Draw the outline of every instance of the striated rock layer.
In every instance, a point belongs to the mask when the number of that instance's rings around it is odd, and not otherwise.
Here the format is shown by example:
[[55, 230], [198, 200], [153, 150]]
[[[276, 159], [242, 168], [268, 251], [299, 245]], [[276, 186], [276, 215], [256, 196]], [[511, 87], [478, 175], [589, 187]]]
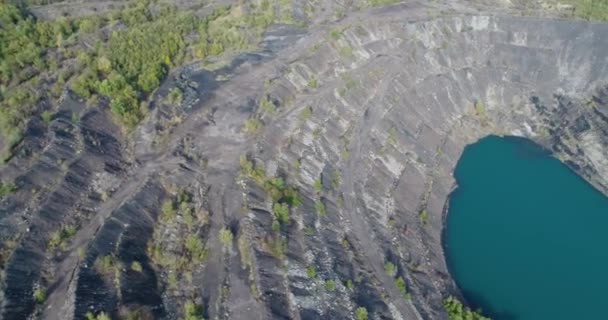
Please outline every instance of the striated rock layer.
[[[453, 170], [465, 146], [489, 134], [524, 136], [540, 143], [605, 193], [608, 189], [608, 97], [608, 25], [527, 17], [449, 14], [431, 19], [423, 6], [403, 5], [351, 15], [331, 27], [314, 26], [305, 34], [279, 26], [266, 37], [266, 51], [238, 56], [232, 64], [211, 72], [192, 65], [175, 72], [159, 90], [151, 113], [138, 130], [127, 137], [111, 125], [105, 109], [92, 109], [75, 124], [68, 119], [77, 102], [66, 96], [63, 116], [58, 116], [46, 133], [32, 122], [21, 154], [3, 173], [14, 178], [20, 190], [0, 203], [0, 223], [3, 252], [13, 252], [3, 264], [1, 318], [18, 319], [30, 316], [51, 319], [82, 319], [86, 313], [108, 312], [117, 317], [136, 312], [143, 318], [181, 319], [186, 299], [202, 305], [207, 319], [352, 319], [357, 308], [366, 307], [372, 319], [444, 319], [443, 297], [458, 293], [445, 265], [441, 239], [446, 200], [454, 186]], [[301, 205], [290, 207], [289, 222], [277, 226], [268, 185], [240, 169], [244, 161], [252, 164], [269, 179], [280, 176], [286, 184], [298, 190]], [[60, 251], [46, 247], [51, 234], [69, 223], [79, 226], [76, 236]], [[177, 109], [164, 104], [164, 96], [173, 85], [184, 89], [184, 103]], [[198, 260], [183, 240], [192, 234], [204, 244], [205, 254]], [[185, 202], [169, 220], [161, 208], [165, 200]], [[39, 286], [48, 287], [48, 300], [37, 308], [31, 294]], [[254, 117], [264, 124], [256, 133], [244, 129], [246, 122]], [[112, 272], [99, 267], [100, 257], [113, 257]], [[396, 285], [398, 277], [405, 279], [407, 295]], [[28, 158], [27, 150], [41, 155]], [[234, 239], [223, 237], [229, 229]], [[176, 267], [171, 261], [184, 257]], [[155, 247], [164, 252], [160, 260]]]

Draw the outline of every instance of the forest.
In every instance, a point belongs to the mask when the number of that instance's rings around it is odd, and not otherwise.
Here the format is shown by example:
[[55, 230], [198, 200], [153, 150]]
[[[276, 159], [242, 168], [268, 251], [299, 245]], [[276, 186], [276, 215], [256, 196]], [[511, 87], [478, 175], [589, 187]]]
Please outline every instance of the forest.
[[277, 14], [277, 7], [273, 1], [265, 0], [258, 5], [252, 4], [241, 6], [216, 8], [211, 14], [201, 17], [188, 10], [182, 10], [170, 5], [141, 0], [130, 3], [127, 8], [102, 15], [71, 19], [64, 17], [54, 21], [39, 21], [23, 7], [4, 2], [0, 4], [0, 133], [5, 143], [0, 159], [6, 161], [11, 155], [11, 149], [21, 141], [27, 121], [33, 116], [48, 111], [58, 102], [66, 87], [70, 88], [71, 92], [87, 101], [88, 105], [106, 102], [117, 120], [126, 130], [133, 129], [144, 117], [151, 94], [156, 90], [172, 69], [189, 62], [253, 47], [260, 41], [262, 32], [272, 23], [280, 21], [292, 23], [292, 18]]

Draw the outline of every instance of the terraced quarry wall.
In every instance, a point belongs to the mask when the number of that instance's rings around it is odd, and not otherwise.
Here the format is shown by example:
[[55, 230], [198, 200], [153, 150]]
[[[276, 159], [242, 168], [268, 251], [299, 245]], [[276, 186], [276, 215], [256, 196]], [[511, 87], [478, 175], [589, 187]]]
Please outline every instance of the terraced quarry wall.
[[[314, 26], [305, 34], [279, 28], [267, 34], [267, 51], [240, 55], [233, 64], [210, 72], [193, 64], [173, 73], [159, 91], [149, 116], [127, 141], [98, 111], [85, 115], [75, 128], [59, 117], [53, 121], [50, 138], [29, 134], [25, 142], [45, 151], [37, 158], [12, 164], [21, 190], [0, 204], [0, 232], [15, 235], [14, 251], [4, 268], [1, 315], [5, 319], [22, 319], [35, 310], [44, 319], [82, 319], [87, 312], [123, 315], [135, 311], [146, 317], [173, 319], [182, 316], [182, 304], [190, 298], [203, 306], [206, 319], [353, 319], [356, 308], [365, 307], [374, 319], [446, 319], [442, 299], [457, 292], [445, 264], [441, 240], [446, 200], [454, 186], [452, 172], [465, 146], [489, 134], [525, 136], [543, 145], [604, 192], [608, 185], [607, 149], [608, 105], [607, 73], [608, 25], [517, 16], [448, 14], [431, 18], [424, 7], [404, 5], [367, 14], [353, 14], [332, 27]], [[270, 180], [277, 177], [299, 192], [299, 205], [289, 205], [289, 220], [278, 224]], [[51, 233], [76, 220], [82, 227], [62, 252], [53, 252], [45, 246]], [[172, 86], [181, 86], [186, 95], [179, 109], [171, 109], [161, 101]], [[36, 307], [31, 293], [40, 284], [49, 288], [45, 305]], [[194, 233], [204, 247], [204, 257], [194, 254], [197, 245], [183, 240]], [[176, 203], [172, 216], [161, 207], [167, 200]], [[113, 257], [108, 269], [99, 266], [98, 257]], [[257, 120], [256, 130], [244, 130], [253, 118]], [[66, 97], [67, 118], [74, 101]], [[250, 164], [258, 170], [253, 173], [241, 168]], [[402, 277], [407, 292], [396, 282]]]

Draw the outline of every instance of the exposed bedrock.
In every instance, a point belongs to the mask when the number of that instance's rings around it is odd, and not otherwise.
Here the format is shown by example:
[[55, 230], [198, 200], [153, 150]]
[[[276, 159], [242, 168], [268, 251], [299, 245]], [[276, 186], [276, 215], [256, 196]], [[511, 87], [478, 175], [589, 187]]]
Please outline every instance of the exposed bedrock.
[[[267, 125], [251, 152], [267, 168], [281, 168], [277, 172], [300, 189], [304, 202], [293, 214], [297, 222], [288, 233], [293, 247], [289, 246], [285, 264], [288, 268], [283, 277], [292, 286], [279, 294], [290, 302], [291, 314], [311, 319], [326, 316], [349, 318], [349, 313], [331, 314], [362, 305], [383, 318], [442, 318], [441, 301], [445, 294], [455, 292], [444, 261], [441, 238], [446, 199], [454, 186], [452, 172], [465, 146], [489, 134], [524, 136], [541, 143], [602, 190], [606, 192], [606, 67], [607, 27], [603, 25], [509, 17], [472, 16], [468, 17], [450, 17], [425, 22], [375, 21], [349, 24], [337, 38], [327, 41], [290, 65], [265, 93], [279, 104], [278, 116], [262, 116]], [[313, 287], [305, 291], [290, 275], [304, 270], [313, 263], [326, 279], [363, 279], [356, 287], [368, 283], [376, 290], [362, 300], [359, 291], [343, 290], [345, 302], [338, 300], [339, 294], [330, 294], [334, 303], [324, 304], [323, 294]], [[405, 279], [412, 300], [404, 299], [391, 276], [386, 275], [384, 268], [386, 261], [398, 265], [398, 275]], [[324, 203], [327, 213], [323, 218], [315, 210], [315, 200]], [[323, 191], [315, 193], [315, 181], [322, 181]], [[310, 86], [311, 79], [318, 79], [317, 89]], [[335, 246], [347, 238], [346, 247]]]
[[[53, 123], [41, 153], [16, 178], [18, 185], [41, 190], [32, 203], [21, 190], [0, 205], [0, 228], [6, 250], [9, 231], [16, 236], [11, 241], [14, 252], [4, 266], [1, 313], [4, 319], [18, 319], [32, 312], [47, 319], [81, 319], [87, 313], [107, 312], [119, 317], [137, 311], [143, 318], [182, 318], [184, 301], [191, 300], [202, 306], [207, 319], [352, 319], [358, 306], [367, 308], [371, 319], [446, 319], [441, 302], [447, 294], [458, 294], [445, 263], [441, 241], [446, 200], [455, 183], [451, 174], [465, 146], [489, 134], [524, 136], [538, 142], [604, 192], [608, 189], [607, 137], [608, 125], [608, 25], [511, 16], [457, 15], [425, 20], [415, 7], [399, 6], [368, 16], [352, 15], [331, 28], [312, 27], [307, 34], [293, 36], [276, 52], [239, 56], [239, 63], [213, 72], [190, 66], [173, 74], [160, 90], [147, 120], [132, 134], [133, 144], [122, 143], [117, 130], [97, 125], [105, 120], [85, 117], [73, 128], [60, 118]], [[265, 180], [281, 176], [287, 186], [298, 190], [300, 204], [289, 207], [289, 222], [276, 224], [273, 196]], [[80, 230], [62, 252], [51, 252], [46, 245], [51, 233], [67, 224], [78, 224]], [[164, 94], [175, 84], [184, 90], [184, 103], [176, 110], [162, 104]], [[31, 294], [39, 284], [49, 288], [46, 304], [36, 308]], [[254, 117], [264, 124], [256, 133], [244, 131], [244, 123]], [[264, 179], [240, 169], [244, 161], [263, 171]], [[50, 188], [35, 187], [44, 179], [55, 181]], [[89, 135], [105, 140], [100, 144], [90, 143]], [[71, 159], [68, 165], [58, 164], [56, 158]], [[173, 212], [165, 208], [167, 201], [174, 203]], [[402, 277], [407, 293], [397, 282]], [[72, 213], [82, 207], [86, 214]], [[90, 117], [105, 117], [101, 111]], [[227, 229], [235, 236], [227, 239]]]

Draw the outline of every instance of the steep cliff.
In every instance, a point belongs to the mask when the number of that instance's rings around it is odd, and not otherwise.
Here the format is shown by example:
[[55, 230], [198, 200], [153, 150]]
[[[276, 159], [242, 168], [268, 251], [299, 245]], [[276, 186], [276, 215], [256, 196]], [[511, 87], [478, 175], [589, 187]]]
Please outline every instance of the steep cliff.
[[[352, 319], [364, 307], [371, 319], [447, 319], [442, 303], [445, 296], [458, 294], [445, 264], [441, 239], [447, 197], [454, 186], [452, 172], [465, 146], [489, 134], [524, 136], [538, 142], [604, 192], [608, 191], [608, 96], [608, 25], [550, 18], [517, 16], [507, 10], [475, 7], [467, 2], [424, 4], [409, 2], [397, 5], [353, 11], [334, 22], [313, 24], [306, 30], [284, 25], [273, 26], [265, 35], [261, 50], [237, 55], [227, 65], [209, 71], [197, 63], [175, 70], [156, 93], [149, 114], [137, 129], [128, 136], [113, 126], [105, 108], [91, 108], [75, 123], [69, 119], [80, 103], [67, 94], [47, 133], [32, 123], [21, 148], [24, 154], [9, 163], [4, 175], [13, 177], [19, 191], [0, 202], [0, 232], [5, 238], [1, 249], [11, 253], [3, 265], [1, 313], [4, 319], [20, 319], [32, 314], [47, 319], [83, 319], [87, 313], [174, 319], [183, 317], [186, 300], [202, 307], [202, 314], [208, 319]], [[77, 233], [58, 250], [47, 247], [54, 233], [69, 225], [79, 225]], [[48, 300], [37, 308], [31, 293], [38, 287], [47, 288]], [[184, 97], [178, 106], [167, 104], [166, 94], [178, 86]], [[27, 150], [40, 151], [29, 158]]]

